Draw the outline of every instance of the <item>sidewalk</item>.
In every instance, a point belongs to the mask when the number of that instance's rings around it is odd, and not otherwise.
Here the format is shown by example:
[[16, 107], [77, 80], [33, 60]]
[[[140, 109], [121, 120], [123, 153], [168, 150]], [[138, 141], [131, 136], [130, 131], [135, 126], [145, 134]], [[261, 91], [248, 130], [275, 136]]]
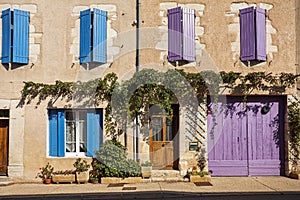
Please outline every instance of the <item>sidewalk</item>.
[[111, 193], [146, 192], [155, 191], [159, 192], [198, 193], [204, 194], [225, 193], [276, 193], [295, 192], [300, 193], [300, 180], [291, 179], [286, 177], [212, 177], [212, 186], [197, 186], [193, 183], [187, 182], [157, 182], [133, 184], [125, 184], [124, 186], [114, 187], [108, 187], [108, 184], [52, 184], [48, 185], [35, 183], [21, 184], [16, 184], [0, 187], [0, 196], [17, 195], [58, 194], [75, 194], [98, 193], [103, 193], [107, 194]]

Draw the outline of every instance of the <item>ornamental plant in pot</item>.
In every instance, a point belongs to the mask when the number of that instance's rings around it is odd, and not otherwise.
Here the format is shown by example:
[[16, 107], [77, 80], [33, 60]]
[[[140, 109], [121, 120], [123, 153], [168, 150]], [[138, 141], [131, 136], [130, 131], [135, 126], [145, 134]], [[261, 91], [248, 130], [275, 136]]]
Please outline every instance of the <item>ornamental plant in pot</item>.
[[76, 169], [76, 179], [77, 183], [87, 183], [89, 179], [89, 173], [88, 171], [90, 166], [87, 162], [86, 160], [81, 160], [81, 158], [78, 158], [74, 163], [73, 165]]
[[49, 184], [51, 183], [51, 179], [53, 171], [54, 171], [54, 167], [52, 167], [49, 163], [49, 161], [45, 167], [41, 167], [39, 172], [37, 174], [36, 178], [38, 178], [38, 177], [42, 179], [45, 184]]
[[152, 169], [152, 163], [148, 161], [147, 161], [141, 164], [142, 179], [143, 178], [149, 178], [151, 177]]

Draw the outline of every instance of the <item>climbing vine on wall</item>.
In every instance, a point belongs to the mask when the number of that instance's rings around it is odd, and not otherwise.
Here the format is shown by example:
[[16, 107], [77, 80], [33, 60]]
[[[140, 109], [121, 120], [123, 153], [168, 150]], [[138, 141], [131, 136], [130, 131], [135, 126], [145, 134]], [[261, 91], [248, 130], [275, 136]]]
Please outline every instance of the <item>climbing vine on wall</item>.
[[287, 88], [293, 87], [298, 76], [290, 73], [282, 73], [274, 76], [272, 73], [258, 72], [254, 72], [244, 75], [234, 72], [222, 72], [218, 73], [211, 71], [204, 71], [197, 73], [188, 73], [181, 70], [169, 70], [165, 72], [161, 72], [151, 69], [145, 69], [134, 74], [132, 78], [119, 84], [116, 73], [107, 74], [102, 80], [101, 78], [84, 82], [67, 82], [57, 81], [53, 84], [25, 82], [21, 98], [20, 105], [29, 104], [36, 98], [38, 104], [47, 99], [49, 107], [53, 106], [58, 99], [68, 101], [79, 102], [83, 106], [98, 106], [102, 101], [107, 103], [105, 115], [105, 126], [106, 132], [114, 137], [123, 133], [116, 127], [122, 126], [132, 119], [137, 113], [141, 114], [142, 122], [147, 123], [147, 116], [149, 105], [157, 104], [161, 106], [169, 116], [173, 115], [171, 107], [174, 102], [179, 102], [187, 105], [194, 101], [203, 102], [207, 95], [230, 94], [234, 94], [245, 95], [245, 101], [247, 96], [254, 92], [263, 91], [267, 91], [271, 94], [283, 94]]

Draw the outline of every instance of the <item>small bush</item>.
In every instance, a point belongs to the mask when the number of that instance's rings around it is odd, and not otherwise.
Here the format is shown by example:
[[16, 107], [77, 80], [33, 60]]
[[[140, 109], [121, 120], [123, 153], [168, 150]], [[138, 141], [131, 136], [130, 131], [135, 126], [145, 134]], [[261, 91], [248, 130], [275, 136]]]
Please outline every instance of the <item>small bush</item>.
[[97, 150], [96, 153], [97, 159], [96, 159], [92, 162], [92, 166], [95, 173], [98, 177], [119, 177], [123, 178], [128, 177], [136, 177], [141, 176], [141, 168], [139, 164], [135, 161], [130, 159], [127, 159], [127, 155], [126, 148], [119, 142], [115, 139], [111, 139], [113, 140], [106, 140], [103, 145], [98, 152]]

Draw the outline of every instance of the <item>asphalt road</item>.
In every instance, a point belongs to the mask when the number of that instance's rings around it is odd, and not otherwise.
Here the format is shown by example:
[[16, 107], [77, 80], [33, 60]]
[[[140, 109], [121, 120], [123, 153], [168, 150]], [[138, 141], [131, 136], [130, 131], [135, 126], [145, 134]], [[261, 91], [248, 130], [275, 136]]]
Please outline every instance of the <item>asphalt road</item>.
[[300, 192], [286, 192], [264, 193], [219, 193], [221, 194], [215, 193], [212, 194], [196, 193], [168, 192], [167, 191], [163, 192], [137, 192], [115, 193], [102, 193], [80, 194], [70, 194], [48, 195], [31, 195], [9, 196], [0, 196], [0, 199], [7, 200], [17, 199], [32, 200], [38, 199], [47, 200], [66, 200], [70, 199], [75, 200], [112, 199], [167, 199], [171, 200], [178, 199], [190, 200], [194, 199], [209, 200], [270, 200], [296, 200], [300, 199]]

